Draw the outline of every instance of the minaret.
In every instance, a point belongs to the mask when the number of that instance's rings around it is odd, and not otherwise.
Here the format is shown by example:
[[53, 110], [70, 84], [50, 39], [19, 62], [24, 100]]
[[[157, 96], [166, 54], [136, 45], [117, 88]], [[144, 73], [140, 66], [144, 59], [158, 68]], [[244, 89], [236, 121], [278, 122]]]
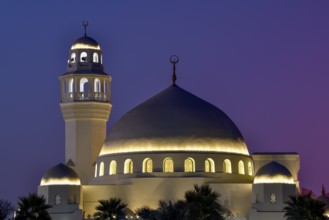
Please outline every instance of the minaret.
[[70, 50], [66, 73], [59, 77], [61, 85], [61, 101], [60, 105], [63, 117], [65, 121], [65, 163], [76, 171], [80, 178], [83, 185], [88, 183], [93, 178], [95, 162], [98, 156], [106, 136], [106, 126], [111, 110], [111, 94], [110, 89], [111, 81], [111, 77], [104, 72], [102, 61], [102, 52], [98, 43], [93, 39], [87, 36], [86, 29], [88, 24], [84, 21], [85, 32], [84, 36], [75, 41]]

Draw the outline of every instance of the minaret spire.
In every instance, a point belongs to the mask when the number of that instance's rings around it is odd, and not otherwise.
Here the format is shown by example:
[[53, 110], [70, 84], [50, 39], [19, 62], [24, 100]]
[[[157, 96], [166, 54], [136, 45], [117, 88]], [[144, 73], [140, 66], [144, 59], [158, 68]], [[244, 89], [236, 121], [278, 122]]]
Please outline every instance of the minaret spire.
[[172, 85], [175, 86], [176, 86], [176, 82], [177, 78], [176, 73], [176, 63], [180, 62], [179, 61], [179, 57], [175, 55], [173, 55], [170, 57], [170, 61], [173, 65], [172, 81]]
[[87, 31], [88, 21], [83, 21], [83, 23], [82, 23], [84, 27], [84, 35], [86, 38], [87, 34]]

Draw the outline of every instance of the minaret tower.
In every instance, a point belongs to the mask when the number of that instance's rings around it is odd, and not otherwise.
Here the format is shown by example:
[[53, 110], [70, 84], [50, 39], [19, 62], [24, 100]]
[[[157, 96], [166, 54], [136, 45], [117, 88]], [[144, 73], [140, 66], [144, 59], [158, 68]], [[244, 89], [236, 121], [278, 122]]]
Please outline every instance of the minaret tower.
[[60, 105], [62, 114], [65, 121], [65, 163], [74, 169], [80, 177], [82, 184], [87, 184], [93, 177], [95, 162], [98, 156], [106, 136], [106, 126], [111, 110], [111, 95], [110, 91], [111, 77], [104, 72], [102, 61], [102, 52], [98, 43], [93, 39], [87, 36], [86, 30], [88, 23], [84, 22], [85, 33], [83, 37], [77, 39], [71, 47], [67, 67], [67, 72], [59, 77], [61, 85], [61, 101]]

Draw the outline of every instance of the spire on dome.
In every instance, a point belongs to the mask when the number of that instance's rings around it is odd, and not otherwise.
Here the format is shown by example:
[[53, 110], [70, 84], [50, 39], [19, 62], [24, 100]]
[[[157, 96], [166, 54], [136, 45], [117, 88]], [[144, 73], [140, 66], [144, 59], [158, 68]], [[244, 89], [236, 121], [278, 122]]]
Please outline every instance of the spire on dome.
[[84, 27], [84, 35], [86, 38], [87, 34], [87, 31], [88, 21], [83, 21], [83, 23], [82, 23]]
[[179, 61], [179, 57], [175, 55], [173, 55], [170, 57], [170, 61], [173, 65], [172, 81], [172, 85], [175, 86], [176, 86], [176, 82], [177, 78], [176, 73], [176, 63], [180, 62]]

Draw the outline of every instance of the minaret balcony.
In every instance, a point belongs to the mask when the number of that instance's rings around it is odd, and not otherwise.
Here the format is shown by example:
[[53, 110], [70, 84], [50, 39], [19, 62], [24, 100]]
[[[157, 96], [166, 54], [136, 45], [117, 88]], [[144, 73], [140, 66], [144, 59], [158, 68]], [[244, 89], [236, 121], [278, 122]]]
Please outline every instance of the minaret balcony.
[[98, 92], [70, 92], [72, 93], [67, 93], [62, 96], [62, 102], [79, 102], [88, 101], [105, 102], [110, 102], [110, 96], [108, 93]]

